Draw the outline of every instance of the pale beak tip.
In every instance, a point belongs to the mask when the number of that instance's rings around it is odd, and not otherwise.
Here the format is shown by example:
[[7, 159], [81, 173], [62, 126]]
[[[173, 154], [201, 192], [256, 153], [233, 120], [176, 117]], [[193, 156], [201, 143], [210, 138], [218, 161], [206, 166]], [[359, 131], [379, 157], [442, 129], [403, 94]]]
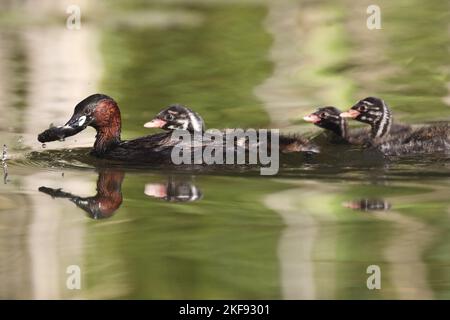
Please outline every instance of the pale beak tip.
[[303, 120], [307, 122], [314, 123], [316, 123], [320, 121], [320, 117], [319, 119], [316, 115], [307, 115], [303, 117]]
[[156, 118], [151, 121], [144, 124], [144, 127], [147, 128], [161, 128], [167, 123], [164, 120]]

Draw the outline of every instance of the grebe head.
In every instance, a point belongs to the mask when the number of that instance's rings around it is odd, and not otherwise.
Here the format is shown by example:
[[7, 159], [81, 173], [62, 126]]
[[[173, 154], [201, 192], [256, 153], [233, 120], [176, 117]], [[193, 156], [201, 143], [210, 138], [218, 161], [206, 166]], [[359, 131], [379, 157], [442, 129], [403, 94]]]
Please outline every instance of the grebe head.
[[314, 112], [308, 115], [303, 118], [305, 121], [310, 122], [319, 127], [333, 132], [339, 136], [344, 137], [346, 136], [347, 126], [346, 120], [340, 117], [341, 111], [336, 108], [332, 106], [328, 106], [324, 107], [320, 107]]
[[75, 135], [85, 129], [89, 126], [94, 127], [97, 131], [97, 139], [94, 147], [96, 152], [103, 152], [112, 144], [120, 141], [121, 123], [121, 117], [119, 108], [116, 102], [109, 96], [102, 94], [94, 94], [79, 102], [75, 107], [74, 112], [71, 118], [64, 126], [52, 127], [38, 135], [38, 140], [43, 143], [63, 139], [67, 137]]
[[374, 97], [368, 97], [364, 99], [359, 101], [347, 112], [341, 113], [341, 117], [348, 118], [352, 118], [358, 121], [369, 124], [372, 128], [372, 138], [381, 138], [390, 132], [389, 131], [392, 121], [391, 113], [389, 108], [385, 102], [381, 99]]
[[159, 112], [157, 116], [151, 121], [144, 124], [144, 127], [149, 128], [161, 128], [165, 130], [187, 130], [190, 132], [205, 132], [205, 127], [204, 122], [200, 115], [187, 107], [179, 104], [175, 104], [170, 106]]
[[115, 101], [109, 96], [102, 94], [95, 94], [86, 98], [75, 106], [74, 113], [69, 121], [64, 125], [80, 131], [84, 129], [88, 126], [92, 126], [98, 130], [116, 125], [115, 121], [120, 120], [120, 111]]

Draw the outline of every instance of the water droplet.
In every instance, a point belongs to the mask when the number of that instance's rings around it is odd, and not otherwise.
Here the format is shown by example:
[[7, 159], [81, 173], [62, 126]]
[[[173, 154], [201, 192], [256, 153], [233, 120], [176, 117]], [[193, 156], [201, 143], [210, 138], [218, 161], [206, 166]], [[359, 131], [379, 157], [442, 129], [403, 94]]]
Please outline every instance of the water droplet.
[[44, 148], [46, 148], [46, 144], [44, 142], [42, 145], [42, 148], [46, 149]]

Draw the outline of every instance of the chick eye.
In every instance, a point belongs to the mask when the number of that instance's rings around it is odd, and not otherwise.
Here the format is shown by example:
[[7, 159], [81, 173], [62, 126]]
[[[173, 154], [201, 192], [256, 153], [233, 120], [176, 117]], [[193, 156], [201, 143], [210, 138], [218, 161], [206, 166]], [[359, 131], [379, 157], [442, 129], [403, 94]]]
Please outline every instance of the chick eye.
[[169, 113], [170, 114], [166, 114], [164, 118], [166, 118], [164, 119], [170, 121], [174, 119], [174, 116], [173, 115]]
[[362, 112], [366, 111], [366, 107], [364, 106], [359, 106], [358, 111]]
[[326, 113], [325, 112], [321, 112], [319, 115], [320, 118], [325, 118], [326, 117]]
[[91, 113], [91, 109], [85, 109], [84, 112], [85, 115], [89, 115]]

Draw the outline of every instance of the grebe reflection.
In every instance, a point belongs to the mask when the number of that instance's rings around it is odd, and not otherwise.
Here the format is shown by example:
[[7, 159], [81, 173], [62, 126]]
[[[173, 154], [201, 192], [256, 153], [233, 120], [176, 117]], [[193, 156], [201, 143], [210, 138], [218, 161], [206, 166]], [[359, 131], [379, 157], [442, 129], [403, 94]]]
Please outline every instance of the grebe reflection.
[[[120, 170], [105, 169], [100, 171], [97, 182], [97, 191], [96, 195], [89, 197], [81, 197], [64, 191], [60, 188], [56, 189], [43, 186], [39, 188], [40, 192], [50, 195], [53, 198], [65, 198], [72, 202], [78, 207], [86, 212], [89, 218], [96, 219], [103, 219], [112, 217], [122, 204], [123, 198], [121, 188], [125, 173]], [[194, 185], [190, 182], [190, 178], [180, 178], [176, 179], [169, 177], [167, 183], [150, 183], [145, 186], [145, 194], [163, 200], [173, 202], [189, 202], [196, 201], [202, 198], [202, 194], [199, 188]]]

